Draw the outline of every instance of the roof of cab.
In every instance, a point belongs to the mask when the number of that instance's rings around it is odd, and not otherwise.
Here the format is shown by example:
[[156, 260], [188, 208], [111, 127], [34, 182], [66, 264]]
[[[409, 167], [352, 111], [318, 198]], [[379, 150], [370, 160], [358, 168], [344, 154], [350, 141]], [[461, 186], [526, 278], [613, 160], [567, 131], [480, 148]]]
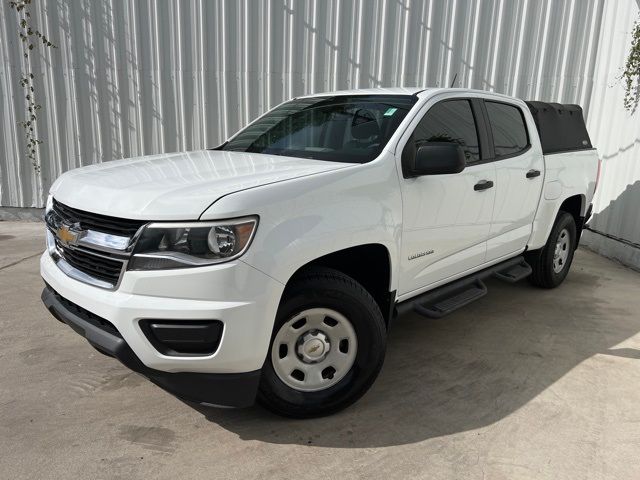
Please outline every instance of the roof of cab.
[[299, 97], [300, 98], [310, 97], [329, 96], [356, 95], [414, 95], [427, 90], [437, 90], [435, 89], [429, 89], [418, 87], [396, 87], [384, 88], [380, 88], [358, 89], [327, 92], [316, 93]]
[[468, 93], [486, 95], [487, 97], [500, 98], [507, 100], [514, 100], [514, 98], [506, 95], [484, 90], [461, 88], [442, 88], [438, 87], [434, 88], [414, 87], [381, 87], [377, 88], [358, 89], [327, 92], [323, 92], [301, 96], [297, 98], [306, 98], [327, 96], [360, 95], [419, 95], [420, 97], [429, 96], [436, 93], [446, 92], [457, 93]]

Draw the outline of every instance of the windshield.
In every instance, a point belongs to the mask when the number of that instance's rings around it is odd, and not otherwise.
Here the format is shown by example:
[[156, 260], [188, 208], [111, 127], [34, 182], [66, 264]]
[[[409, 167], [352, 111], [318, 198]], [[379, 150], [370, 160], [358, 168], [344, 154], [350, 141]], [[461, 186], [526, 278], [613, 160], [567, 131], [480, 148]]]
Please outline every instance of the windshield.
[[411, 95], [356, 95], [348, 96], [318, 97], [295, 99], [276, 108], [243, 130], [218, 149], [223, 150], [261, 153], [351, 163], [364, 163], [372, 160], [378, 156], [389, 139], [418, 98]]

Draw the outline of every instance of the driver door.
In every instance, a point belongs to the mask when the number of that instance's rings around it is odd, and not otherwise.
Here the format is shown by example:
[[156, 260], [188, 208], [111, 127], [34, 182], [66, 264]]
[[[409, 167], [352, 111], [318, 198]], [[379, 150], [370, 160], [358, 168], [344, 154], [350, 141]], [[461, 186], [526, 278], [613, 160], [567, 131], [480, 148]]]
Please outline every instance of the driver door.
[[432, 175], [401, 179], [403, 207], [403, 224], [398, 297], [411, 296], [481, 265], [485, 262], [488, 236], [490, 232], [495, 196], [496, 171], [494, 162], [482, 162], [486, 155], [486, 136], [477, 124], [476, 118], [483, 118], [478, 100], [456, 98], [441, 101], [430, 107], [416, 126], [403, 151], [403, 155], [429, 142], [454, 142], [459, 144], [465, 153], [467, 167], [458, 174]]

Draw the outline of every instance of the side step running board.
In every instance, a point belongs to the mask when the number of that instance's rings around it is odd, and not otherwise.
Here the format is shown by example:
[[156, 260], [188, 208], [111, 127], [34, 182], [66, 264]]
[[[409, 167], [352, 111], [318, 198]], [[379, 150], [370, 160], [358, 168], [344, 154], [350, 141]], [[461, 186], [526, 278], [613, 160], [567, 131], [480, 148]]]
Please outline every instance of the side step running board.
[[421, 315], [430, 318], [440, 318], [486, 295], [487, 289], [482, 280], [492, 276], [511, 283], [521, 280], [531, 274], [531, 267], [525, 262], [524, 257], [520, 256], [505, 261], [433, 290], [398, 304], [397, 309], [398, 316], [412, 310]]
[[435, 299], [427, 303], [414, 303], [414, 311], [419, 314], [431, 318], [440, 318], [486, 295], [488, 291], [485, 285], [481, 280], [477, 279], [474, 283], [459, 288], [457, 292], [449, 292], [449, 295], [445, 295], [440, 299]]
[[509, 283], [514, 283], [519, 281], [527, 277], [532, 274], [532, 269], [530, 265], [523, 260], [521, 263], [517, 264], [494, 273], [494, 277]]

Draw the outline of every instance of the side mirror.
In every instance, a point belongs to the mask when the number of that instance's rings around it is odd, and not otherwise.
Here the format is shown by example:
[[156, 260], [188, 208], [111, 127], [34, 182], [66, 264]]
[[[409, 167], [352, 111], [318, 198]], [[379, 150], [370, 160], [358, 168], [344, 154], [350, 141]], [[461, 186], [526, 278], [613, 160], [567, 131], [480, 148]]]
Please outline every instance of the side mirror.
[[431, 142], [418, 148], [413, 159], [413, 164], [406, 165], [406, 169], [405, 176], [409, 178], [425, 175], [453, 174], [458, 173], [464, 170], [466, 163], [465, 155], [461, 146], [455, 143], [447, 142]]

